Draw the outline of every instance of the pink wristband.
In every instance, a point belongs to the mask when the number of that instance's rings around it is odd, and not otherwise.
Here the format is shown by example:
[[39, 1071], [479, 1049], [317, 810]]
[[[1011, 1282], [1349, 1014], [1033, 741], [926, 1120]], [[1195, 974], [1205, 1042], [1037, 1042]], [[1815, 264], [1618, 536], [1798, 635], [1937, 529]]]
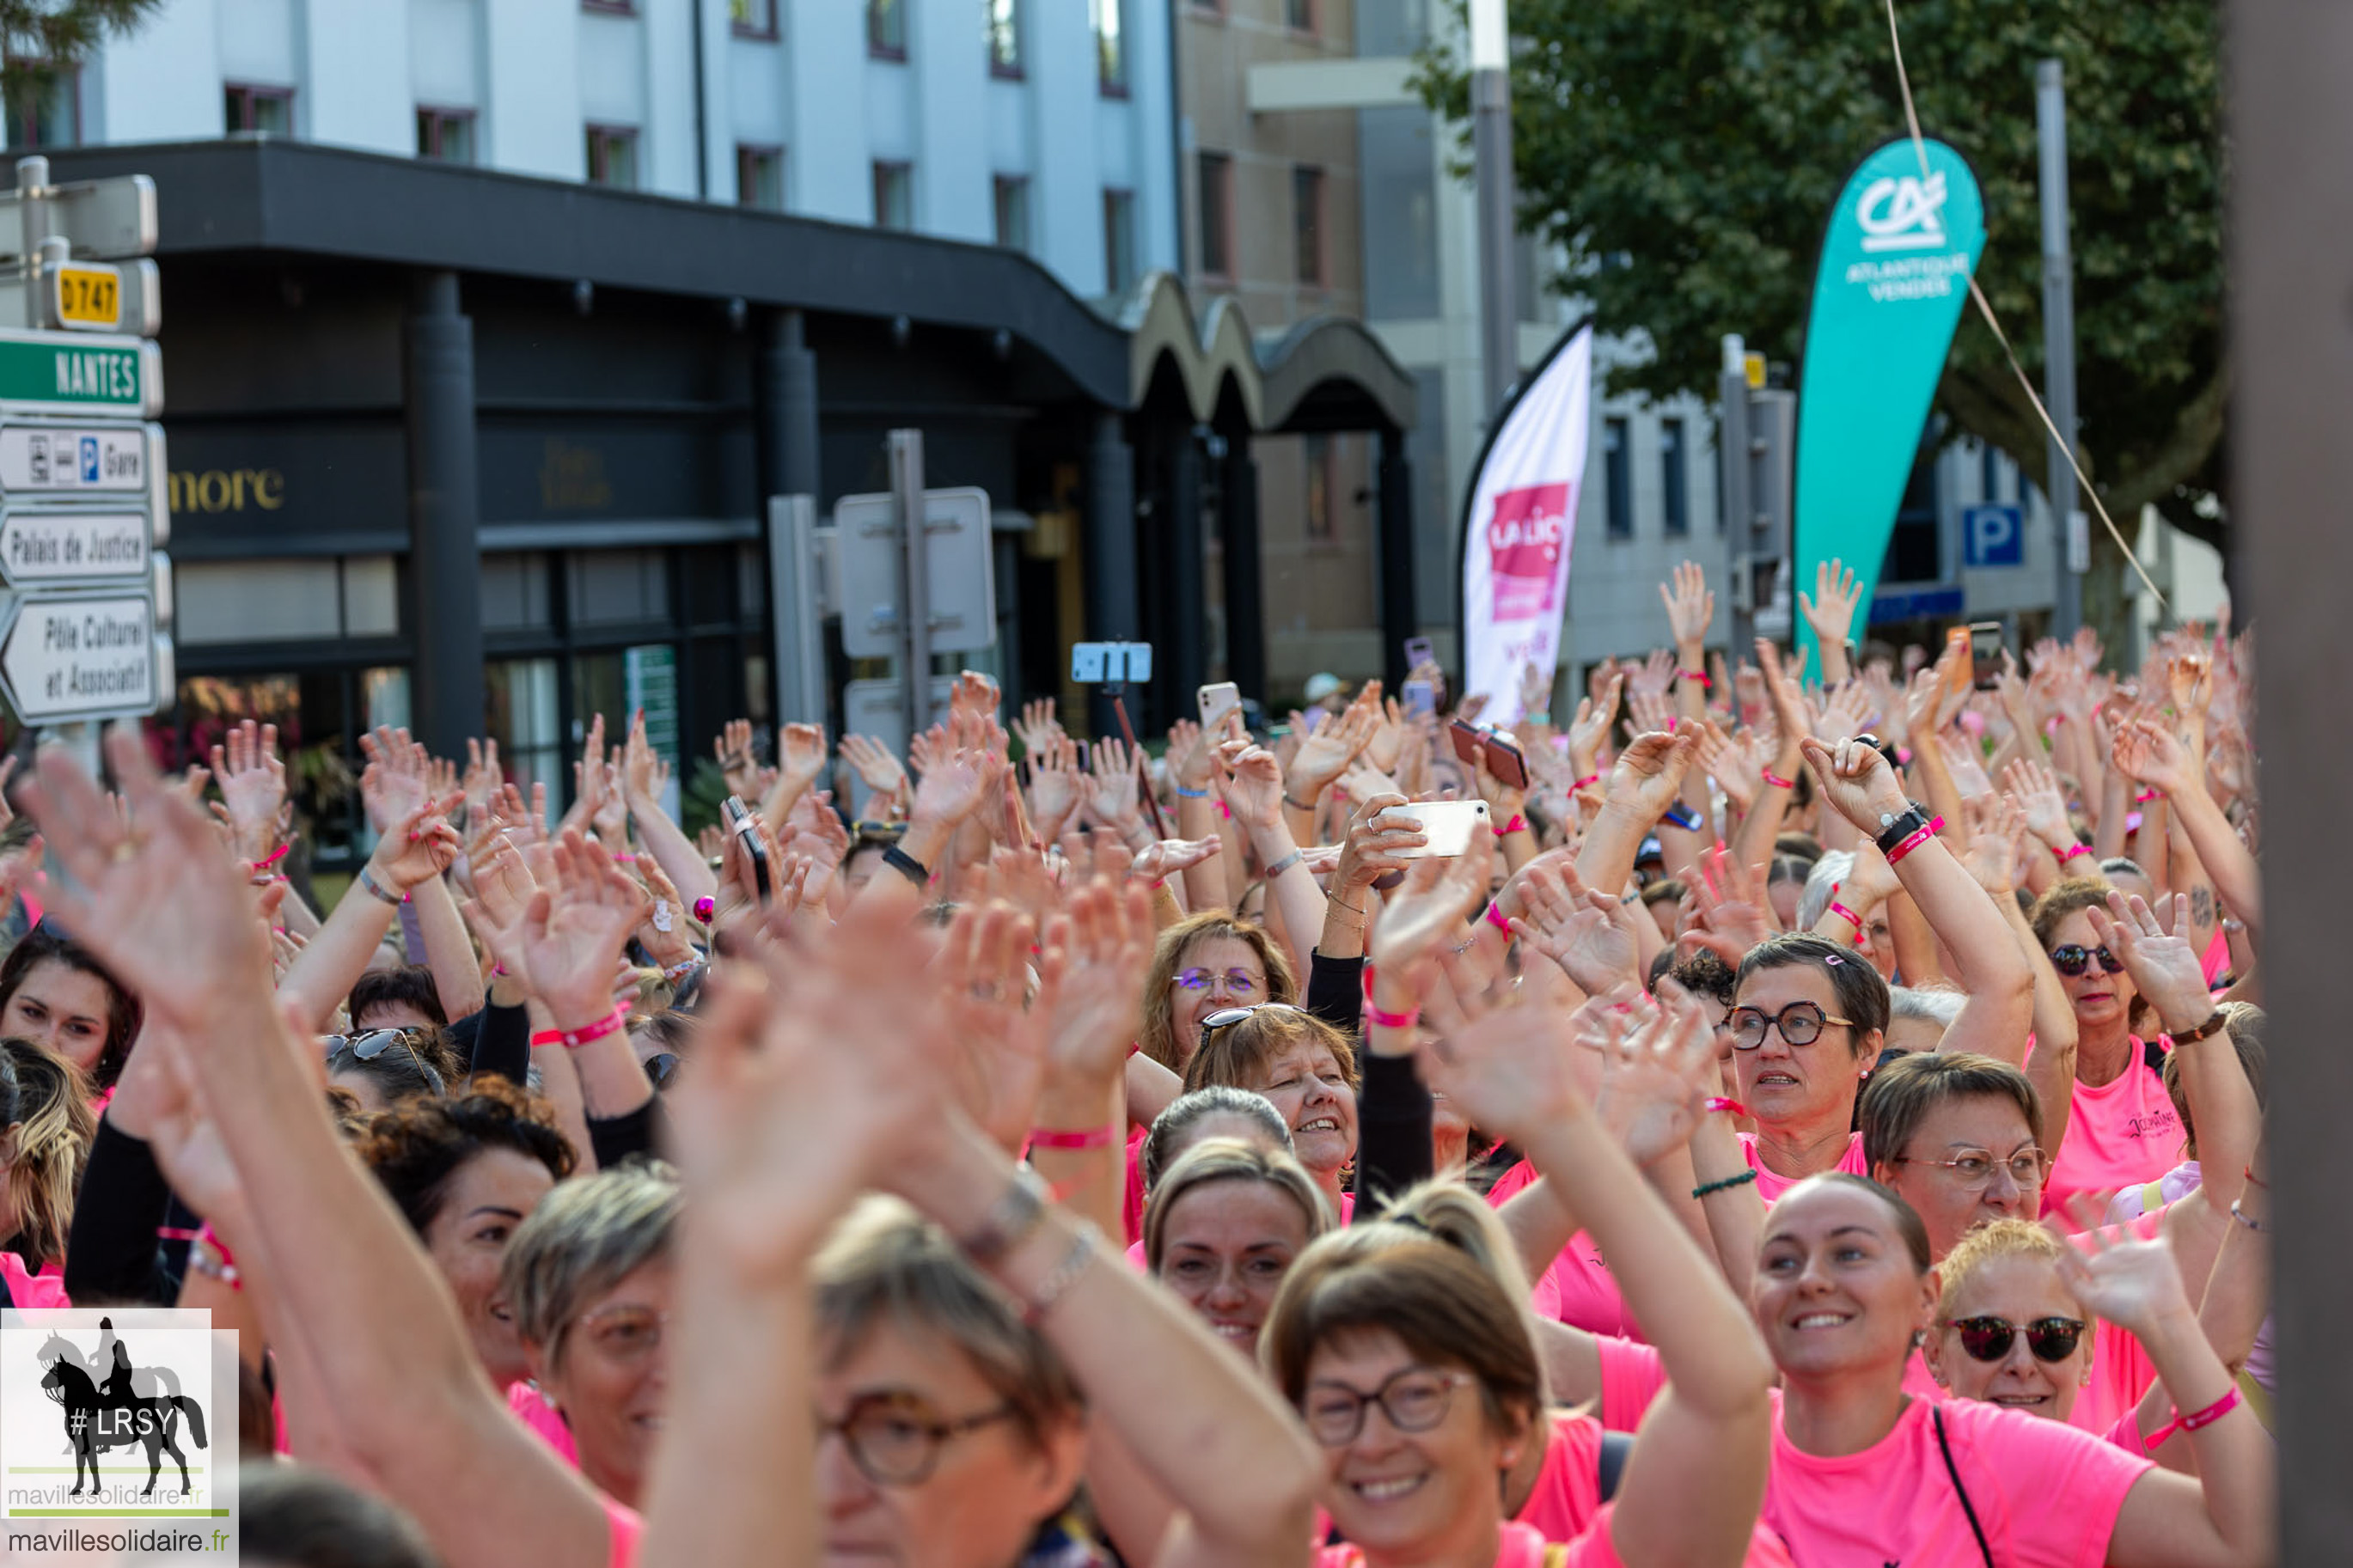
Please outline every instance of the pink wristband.
[[1597, 773], [1576, 781], [1571, 787], [1572, 791], [1584, 789], [1601, 781], [1602, 773]]
[[1712, 689], [1712, 679], [1704, 672], [1690, 670], [1678, 670], [1679, 679], [1695, 681], [1704, 689]]
[[276, 864], [286, 857], [290, 848], [290, 840], [281, 844], [267, 857], [252, 863], [253, 871], [259, 872]]
[[1795, 787], [1791, 780], [1778, 776], [1767, 768], [1762, 771], [1763, 781], [1772, 787], [1788, 790]]
[[1940, 816], [1915, 832], [1886, 855], [1886, 859], [1892, 868], [1911, 852], [1936, 837], [1945, 825], [1945, 819]]
[[1032, 1148], [1074, 1151], [1094, 1150], [1108, 1147], [1114, 1140], [1114, 1131], [1108, 1124], [1089, 1129], [1072, 1131], [1065, 1130], [1036, 1129], [1032, 1131], [1029, 1141]]
[[1377, 1026], [1399, 1030], [1411, 1028], [1418, 1023], [1420, 1008], [1417, 1006], [1408, 1013], [1390, 1013], [1381, 1010], [1373, 1000], [1376, 977], [1376, 966], [1367, 961], [1363, 969], [1363, 988], [1366, 1016]]
[[1508, 936], [1512, 934], [1510, 919], [1502, 913], [1498, 904], [1491, 900], [1485, 910], [1484, 917], [1486, 921]]
[[2079, 842], [2057, 856], [2057, 859], [2063, 864], [2079, 857], [2087, 856], [2094, 853], [2091, 847]]
[[1841, 903], [1833, 900], [1828, 907], [1829, 911], [1841, 917], [1852, 924], [1859, 937], [1863, 930], [1863, 925], [1859, 916]]
[[2152, 1452], [2179, 1431], [2195, 1432], [2221, 1419], [2242, 1403], [2240, 1389], [2234, 1384], [2224, 1395], [2202, 1409], [2185, 1415], [2177, 1414], [2176, 1418], [2147, 1436], [2145, 1441], [2145, 1450]]
[[1527, 826], [1524, 815], [1515, 814], [1506, 824], [1493, 828], [1494, 835], [1500, 838], [1512, 833], [1525, 831]]
[[626, 1023], [628, 1015], [626, 1009], [617, 1005], [609, 1016], [577, 1031], [554, 1030], [542, 1032], [554, 1035], [557, 1042], [569, 1049], [603, 1038], [622, 1029]]
[[1725, 1111], [1739, 1116], [1746, 1116], [1750, 1114], [1747, 1108], [1741, 1102], [1735, 1099], [1720, 1096], [1707, 1098], [1704, 1109], [1709, 1112]]

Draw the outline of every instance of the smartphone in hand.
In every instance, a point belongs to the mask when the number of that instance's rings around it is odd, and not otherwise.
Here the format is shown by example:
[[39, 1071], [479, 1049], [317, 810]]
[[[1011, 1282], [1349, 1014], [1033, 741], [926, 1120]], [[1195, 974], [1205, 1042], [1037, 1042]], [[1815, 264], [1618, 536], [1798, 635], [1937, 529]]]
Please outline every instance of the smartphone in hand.
[[2002, 669], [2003, 633], [2001, 625], [1997, 622], [1969, 624], [1968, 632], [1971, 647], [1972, 670], [1975, 689], [1988, 691], [1996, 689]]
[[1240, 709], [1241, 700], [1237, 683], [1225, 682], [1201, 685], [1197, 691], [1198, 721], [1205, 734], [1212, 734], [1221, 730], [1228, 716]]
[[1484, 800], [1425, 802], [1389, 807], [1380, 815], [1383, 822], [1409, 823], [1419, 827], [1427, 838], [1424, 846], [1392, 851], [1399, 858], [1451, 858], [1464, 854], [1470, 847], [1472, 832], [1490, 826], [1490, 813]]
[[1484, 753], [1489, 773], [1509, 788], [1525, 790], [1529, 781], [1525, 757], [1515, 744], [1491, 732], [1483, 736]]
[[742, 850], [750, 858], [757, 897], [762, 904], [768, 903], [772, 894], [771, 870], [754, 812], [739, 797], [730, 795], [723, 804], [723, 814], [729, 830], [738, 835]]
[[1426, 679], [1409, 679], [1403, 686], [1403, 712], [1409, 717], [1434, 716], [1436, 712], [1436, 690], [1433, 683]]
[[1456, 756], [1463, 763], [1475, 768], [1484, 744], [1484, 731], [1475, 725], [1458, 719], [1450, 723], [1450, 733]]

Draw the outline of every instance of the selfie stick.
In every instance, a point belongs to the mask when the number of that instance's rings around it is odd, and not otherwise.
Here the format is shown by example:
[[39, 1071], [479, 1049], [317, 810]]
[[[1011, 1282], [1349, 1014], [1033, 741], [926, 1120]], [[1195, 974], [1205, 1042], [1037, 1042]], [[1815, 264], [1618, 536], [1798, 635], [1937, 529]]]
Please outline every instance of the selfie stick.
[[1151, 815], [1156, 837], [1165, 841], [1171, 837], [1154, 793], [1148, 769], [1148, 759], [1137, 742], [1121, 692], [1122, 683], [1113, 683], [1108, 690], [1126, 743], [1133, 754], [1139, 777], [1140, 794]]

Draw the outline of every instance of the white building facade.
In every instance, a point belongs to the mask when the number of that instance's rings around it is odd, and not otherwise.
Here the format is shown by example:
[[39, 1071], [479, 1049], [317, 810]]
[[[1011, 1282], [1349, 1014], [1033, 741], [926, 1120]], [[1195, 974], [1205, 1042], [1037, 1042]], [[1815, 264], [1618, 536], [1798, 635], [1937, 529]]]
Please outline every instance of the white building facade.
[[248, 132], [774, 210], [848, 224], [877, 224], [1027, 251], [1082, 297], [1113, 295], [1149, 269], [1176, 266], [1178, 248], [1170, 24], [1164, 0], [171, 0], [131, 36], [110, 39], [57, 105], [14, 130], [10, 142], [172, 142]]

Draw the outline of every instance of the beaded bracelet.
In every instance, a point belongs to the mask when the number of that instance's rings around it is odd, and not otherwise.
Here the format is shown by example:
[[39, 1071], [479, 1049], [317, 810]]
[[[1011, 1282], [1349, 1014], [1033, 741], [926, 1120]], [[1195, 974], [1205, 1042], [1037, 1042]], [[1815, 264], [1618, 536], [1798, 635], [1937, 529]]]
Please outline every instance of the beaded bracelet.
[[2244, 1213], [2239, 1200], [2234, 1200], [2229, 1209], [2232, 1219], [2251, 1231], [2261, 1234], [2266, 1231], [2268, 1226]]
[[1023, 1317], [1025, 1323], [1034, 1328], [1092, 1263], [1100, 1250], [1097, 1232], [1093, 1225], [1082, 1222], [1074, 1236], [1071, 1247], [1055, 1268], [1039, 1283], [1024, 1303]]
[[1692, 1189], [1691, 1196], [1695, 1200], [1700, 1200], [1712, 1194], [1734, 1188], [1754, 1182], [1757, 1179], [1757, 1172], [1751, 1168], [1732, 1176], [1716, 1181], [1703, 1184]]

